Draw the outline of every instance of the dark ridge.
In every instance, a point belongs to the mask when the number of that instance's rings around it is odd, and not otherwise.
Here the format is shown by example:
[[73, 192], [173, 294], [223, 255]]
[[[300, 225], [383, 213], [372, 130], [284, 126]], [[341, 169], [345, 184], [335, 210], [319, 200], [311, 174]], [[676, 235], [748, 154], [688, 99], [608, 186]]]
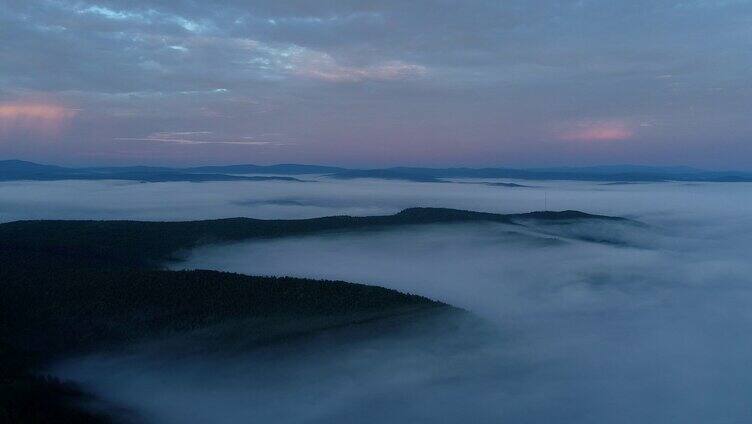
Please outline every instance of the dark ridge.
[[[149, 182], [154, 181], [233, 181], [232, 177], [243, 179], [235, 174], [268, 174], [287, 175], [326, 174], [334, 178], [348, 179], [357, 178], [373, 178], [422, 182], [444, 182], [448, 178], [504, 178], [534, 180], [616, 181], [651, 182], [668, 181], [707, 182], [752, 182], [752, 173], [739, 171], [709, 171], [685, 167], [660, 167], [625, 165], [611, 166], [540, 168], [519, 169], [511, 168], [434, 168], [398, 167], [379, 169], [350, 169], [337, 167], [310, 165], [286, 164], [263, 166], [253, 164], [180, 168], [142, 166], [69, 168], [15, 160], [0, 161], [0, 181], [24, 180], [105, 179], [125, 179]], [[168, 179], [157, 179], [156, 174], [164, 174]]]
[[349, 170], [331, 175], [334, 178], [368, 178], [395, 179], [419, 182], [443, 182], [448, 178], [501, 178], [531, 180], [553, 180], [600, 181], [604, 182], [613, 181], [648, 182], [679, 181], [718, 182], [737, 182], [752, 181], [752, 173], [733, 171], [707, 171], [684, 167], [611, 166], [600, 167], [574, 167], [521, 169], [507, 168], [432, 168], [400, 167], [383, 169], [361, 170]]
[[195, 173], [173, 168], [136, 166], [132, 167], [69, 168], [37, 164], [30, 162], [11, 160], [9, 161], [0, 161], [0, 181], [32, 180], [37, 181], [72, 180], [120, 180], [146, 182], [199, 182], [222, 181], [291, 181], [302, 182], [303, 180], [287, 176], [243, 176], [220, 173]]
[[494, 187], [522, 188], [532, 188], [536, 186], [525, 185], [516, 183], [504, 182], [483, 182], [485, 181], [477, 182], [453, 181], [441, 180], [444, 182], [456, 184], [463, 184], [482, 185]]
[[407, 223], [436, 223], [462, 221], [482, 221], [505, 222], [511, 222], [509, 215], [481, 212], [444, 208], [414, 207], [416, 208], [409, 208], [397, 213], [394, 217], [400, 218]]
[[462, 221], [484, 221], [510, 223], [514, 223], [519, 220], [530, 219], [549, 221], [599, 220], [618, 221], [629, 221], [625, 218], [591, 214], [575, 210], [555, 211], [539, 211], [517, 214], [499, 214], [452, 209], [438, 208], [410, 208], [402, 211], [395, 215], [397, 217], [404, 217], [407, 221], [417, 223], [436, 223]]
[[139, 165], [135, 166], [107, 167], [94, 167], [78, 168], [79, 171], [88, 172], [93, 172], [106, 174], [117, 173], [117, 172], [124, 173], [132, 172], [137, 173], [168, 173], [175, 172], [176, 168], [153, 166], [146, 166]]
[[[259, 340], [290, 331], [289, 323], [301, 322], [296, 331], [305, 328], [313, 317], [328, 317], [315, 326], [328, 326], [338, 322], [350, 322], [370, 317], [385, 316], [400, 312], [448, 306], [425, 298], [379, 287], [331, 281], [317, 281], [293, 278], [260, 277], [212, 271], [168, 271], [133, 269], [112, 271], [85, 269], [60, 269], [53, 273], [42, 270], [5, 268], [0, 273], [4, 280], [0, 288], [0, 321], [4, 326], [3, 343], [25, 353], [26, 358], [49, 358], [70, 352], [79, 353], [113, 344], [130, 343], [167, 334], [183, 333], [227, 322], [256, 320], [255, 325], [249, 325], [248, 336], [258, 333]], [[279, 323], [286, 323], [285, 327], [274, 328]]]
[[531, 219], [555, 221], [586, 220], [584, 219], [595, 220], [622, 221], [628, 221], [627, 219], [619, 217], [613, 217], [601, 215], [596, 215], [574, 210], [567, 210], [563, 211], [539, 211], [512, 215], [513, 218], [518, 219]]
[[[9, 263], [6, 256], [0, 266], [0, 422], [19, 423], [110, 423], [110, 417], [89, 412], [80, 405], [94, 400], [73, 384], [40, 376], [34, 372], [55, 359], [107, 349], [120, 350], [137, 343], [181, 337], [191, 337], [190, 341], [175, 349], [200, 349], [207, 345], [223, 351], [236, 345], [246, 348], [295, 339], [317, 332], [395, 317], [438, 311], [457, 313], [461, 312], [440, 302], [379, 287], [329, 281], [318, 281], [290, 278], [256, 277], [211, 271], [164, 271], [137, 269], [103, 270], [80, 268], [48, 268], [42, 257], [37, 264]], [[194, 340], [192, 333], [202, 335]]]
[[516, 220], [532, 219], [554, 221], [581, 220], [585, 219], [618, 220], [622, 219], [571, 211], [557, 212], [542, 212], [508, 215], [438, 208], [409, 208], [394, 215], [361, 217], [341, 216], [294, 220], [266, 220], [243, 218], [177, 222], [101, 221], [22, 221], [0, 224], [0, 254], [18, 261], [31, 260], [42, 258], [56, 266], [77, 267], [83, 263], [93, 266], [111, 268], [140, 266], [157, 267], [164, 261], [174, 260], [180, 251], [214, 243], [242, 241], [248, 239], [274, 238], [337, 231], [347, 231], [398, 226], [462, 222], [479, 222], [484, 221], [514, 224]]
[[673, 181], [719, 182], [752, 182], [752, 173], [739, 171], [708, 171], [684, 167], [659, 167], [624, 165], [618, 166], [540, 168], [519, 169], [511, 168], [428, 168], [402, 167], [389, 169], [402, 174], [419, 177], [446, 178], [502, 178], [532, 180], [554, 180], [599, 181], [603, 182], [612, 181], [652, 182]]
[[346, 168], [312, 165], [284, 164], [272, 165], [264, 166], [247, 164], [245, 165], [207, 166], [187, 168], [184, 170], [188, 172], [203, 173], [246, 174], [269, 174], [292, 175], [321, 174], [330, 174], [344, 171]]
[[347, 170], [327, 175], [328, 177], [338, 179], [349, 179], [372, 178], [386, 180], [397, 180], [413, 182], [432, 182], [436, 183], [447, 182], [434, 176], [423, 174], [419, 174], [408, 172], [403, 172], [393, 169], [373, 169], [371, 170]]
[[234, 181], [286, 181], [303, 182], [305, 181], [292, 177], [287, 177], [279, 176], [275, 177], [251, 176], [240, 176], [220, 174], [200, 174], [178, 173], [144, 172], [90, 173], [74, 173], [63, 173], [25, 174], [21, 176], [14, 176], [0, 175], [0, 181], [15, 181], [19, 180], [40, 181], [81, 180], [89, 181], [116, 180], [143, 182], [211, 182]]
[[[614, 181], [616, 182], [611, 182], [601, 183], [600, 185], [608, 186], [629, 185], [638, 185], [646, 183], [646, 182], [625, 181]], [[655, 181], [658, 182], [666, 182], [664, 181]]]
[[95, 180], [121, 180], [147, 182], [207, 182], [230, 181], [285, 181], [304, 182], [298, 178], [282, 176], [242, 176], [222, 174], [195, 174], [175, 172], [164, 172], [148, 171], [142, 172], [132, 171], [130, 172], [117, 172], [77, 175], [71, 175], [68, 179]]
[[26, 161], [18, 160], [2, 160], [0, 163], [0, 169], [4, 172], [52, 172], [64, 170], [65, 168], [53, 165], [44, 165]]
[[513, 183], [508, 183], [500, 182], [496, 183], [488, 182], [483, 185], [498, 187], [520, 188], [529, 188], [532, 186]]

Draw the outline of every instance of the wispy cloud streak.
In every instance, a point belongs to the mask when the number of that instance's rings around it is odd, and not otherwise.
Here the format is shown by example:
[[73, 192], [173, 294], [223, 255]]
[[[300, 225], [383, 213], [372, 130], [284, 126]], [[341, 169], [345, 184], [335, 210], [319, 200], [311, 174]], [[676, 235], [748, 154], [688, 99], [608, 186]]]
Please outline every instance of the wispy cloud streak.
[[247, 136], [228, 138], [214, 135], [211, 131], [179, 131], [177, 132], [159, 132], [153, 133], [145, 137], [122, 137], [114, 138], [115, 141], [124, 142], [146, 142], [169, 143], [184, 145], [201, 145], [222, 144], [256, 146], [280, 146], [288, 143], [275, 141], [259, 140], [251, 136]]

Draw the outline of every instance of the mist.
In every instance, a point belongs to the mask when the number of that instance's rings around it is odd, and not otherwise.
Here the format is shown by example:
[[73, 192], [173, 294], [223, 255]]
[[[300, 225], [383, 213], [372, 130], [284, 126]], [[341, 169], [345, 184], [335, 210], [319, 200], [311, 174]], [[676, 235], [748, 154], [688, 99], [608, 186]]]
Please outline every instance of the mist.
[[746, 215], [742, 212], [749, 209], [749, 197], [744, 194], [752, 185], [748, 183], [654, 183], [619, 185], [565, 181], [515, 181], [529, 187], [488, 186], [482, 183], [515, 182], [514, 180], [456, 180], [463, 184], [395, 181], [370, 179], [338, 180], [320, 176], [305, 176], [309, 182], [260, 181], [143, 183], [124, 181], [26, 181], [0, 182], [0, 222], [24, 219], [93, 219], [180, 220], [225, 218], [239, 216], [269, 219], [293, 219], [335, 215], [359, 215], [390, 214], [409, 207], [444, 207], [502, 213], [513, 213], [537, 210], [558, 210], [573, 209], [587, 212], [630, 217], [635, 216], [653, 221], [672, 220], [688, 220], [700, 223], [706, 216], [733, 220]]
[[[666, 183], [618, 185], [574, 182], [536, 182], [527, 188], [445, 183], [418, 183], [372, 180], [338, 181], [320, 178], [310, 183], [262, 182], [133, 184], [117, 182], [3, 183], [2, 219], [54, 217], [173, 220], [236, 216], [297, 218], [341, 214], [363, 215], [394, 212], [411, 206], [436, 206], [505, 213], [547, 209], [569, 209], [627, 217], [634, 221], [512, 225], [496, 224], [460, 224], [405, 227], [393, 230], [349, 232], [210, 246], [191, 251], [174, 269], [214, 269], [258, 275], [283, 275], [373, 284], [426, 296], [467, 310], [491, 328], [451, 316], [417, 324], [408, 332], [371, 331], [379, 337], [358, 337], [350, 330], [326, 334], [285, 347], [269, 346], [248, 352], [169, 355], [156, 344], [137, 346], [127, 353], [105, 352], [56, 364], [54, 374], [79, 382], [106, 401], [132, 409], [151, 422], [183, 423], [256, 421], [293, 422], [550, 422], [611, 423], [656, 422], [737, 423], [752, 420], [748, 400], [752, 392], [752, 372], [748, 365], [752, 344], [747, 335], [752, 331], [752, 266], [748, 253], [752, 247], [752, 190], [749, 184], [700, 184]], [[51, 194], [44, 207], [23, 194], [28, 183]]]

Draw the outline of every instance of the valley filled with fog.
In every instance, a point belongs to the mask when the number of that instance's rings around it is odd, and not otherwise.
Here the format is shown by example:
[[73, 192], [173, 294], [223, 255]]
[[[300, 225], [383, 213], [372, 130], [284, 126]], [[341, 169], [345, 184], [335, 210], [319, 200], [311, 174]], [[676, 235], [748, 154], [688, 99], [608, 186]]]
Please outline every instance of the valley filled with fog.
[[[705, 183], [683, 182], [649, 183], [605, 183], [568, 181], [458, 180], [454, 183], [432, 183], [370, 179], [340, 180], [314, 176], [301, 176], [302, 182], [273, 181], [169, 182], [147, 183], [111, 180], [14, 181], [0, 182], [0, 222], [27, 219], [92, 219], [181, 220], [225, 218], [239, 216], [268, 219], [306, 218], [344, 214], [355, 215], [389, 214], [405, 208], [420, 206], [443, 207], [502, 213], [513, 213], [536, 210], [579, 210], [587, 212], [630, 217], [635, 216], [651, 222], [673, 222], [682, 221], [700, 223], [706, 215], [709, 222], [720, 217], [733, 220], [746, 216], [742, 213], [750, 208], [749, 195], [750, 183]], [[493, 186], [498, 182], [519, 184], [523, 187]]]
[[[747, 399], [752, 392], [752, 370], [748, 367], [752, 344], [747, 335], [752, 331], [752, 183], [610, 183], [555, 181], [459, 180], [439, 184], [368, 179], [340, 180], [306, 175], [307, 182], [251, 181], [187, 183], [141, 183], [108, 181], [0, 182], [0, 220], [58, 219], [194, 220], [243, 216], [268, 219], [391, 214], [410, 207], [440, 207], [499, 213], [519, 213], [540, 210], [571, 210], [629, 218], [625, 221], [486, 223], [450, 223], [338, 232], [205, 246], [182, 254], [183, 261], [168, 264], [171, 269], [210, 269], [256, 275], [292, 276], [376, 285], [425, 296], [467, 310], [479, 318], [432, 318], [394, 335], [370, 323], [374, 337], [359, 337], [346, 328], [310, 338], [299, 346], [270, 346], [246, 352], [164, 357], [158, 342], [121, 353], [72, 358], [51, 368], [54, 373], [81, 383], [105, 401], [128, 407], [157, 422], [184, 423], [253, 421], [296, 422], [550, 422], [611, 423], [655, 422], [738, 423], [752, 419]], [[517, 182], [525, 187], [493, 185]]]

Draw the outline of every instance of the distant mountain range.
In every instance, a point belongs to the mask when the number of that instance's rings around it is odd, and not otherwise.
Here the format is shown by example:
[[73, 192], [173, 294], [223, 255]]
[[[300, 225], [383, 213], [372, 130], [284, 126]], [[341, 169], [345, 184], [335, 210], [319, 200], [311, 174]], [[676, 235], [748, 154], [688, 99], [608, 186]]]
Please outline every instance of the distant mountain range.
[[311, 175], [321, 175], [338, 179], [357, 179], [364, 178], [418, 182], [446, 182], [450, 179], [477, 179], [500, 178], [530, 180], [565, 180], [611, 182], [650, 182], [673, 181], [700, 182], [752, 182], [752, 172], [736, 171], [709, 171], [688, 167], [662, 167], [629, 165], [578, 167], [530, 168], [525, 169], [509, 168], [438, 168], [398, 167], [375, 169], [351, 169], [338, 167], [294, 164], [262, 165], [243, 164], [238, 165], [190, 167], [156, 167], [144, 166], [71, 168], [16, 160], [0, 161], [0, 181], [34, 180], [39, 181], [66, 180], [122, 180], [152, 182], [184, 181], [191, 182], [222, 181], [304, 181], [298, 176]]
[[570, 167], [517, 169], [513, 168], [433, 168], [401, 167], [366, 170], [348, 170], [331, 175], [332, 177], [345, 179], [358, 178], [396, 179], [423, 182], [439, 182], [455, 178], [501, 178], [531, 180], [563, 180], [617, 182], [651, 182], [674, 181], [713, 182], [752, 182], [752, 172], [726, 171], [709, 171], [686, 167], [660, 167], [625, 165], [617, 166]]
[[294, 181], [302, 181], [296, 178], [287, 176], [257, 176], [235, 175], [227, 173], [194, 172], [189, 169], [141, 166], [127, 167], [106, 167], [72, 168], [38, 164], [30, 162], [15, 160], [0, 161], [0, 181], [11, 181], [26, 180], [43, 181], [66, 180], [126, 180], [131, 181], [154, 182], [186, 181], [191, 182], [222, 181], [266, 181], [271, 180]]

